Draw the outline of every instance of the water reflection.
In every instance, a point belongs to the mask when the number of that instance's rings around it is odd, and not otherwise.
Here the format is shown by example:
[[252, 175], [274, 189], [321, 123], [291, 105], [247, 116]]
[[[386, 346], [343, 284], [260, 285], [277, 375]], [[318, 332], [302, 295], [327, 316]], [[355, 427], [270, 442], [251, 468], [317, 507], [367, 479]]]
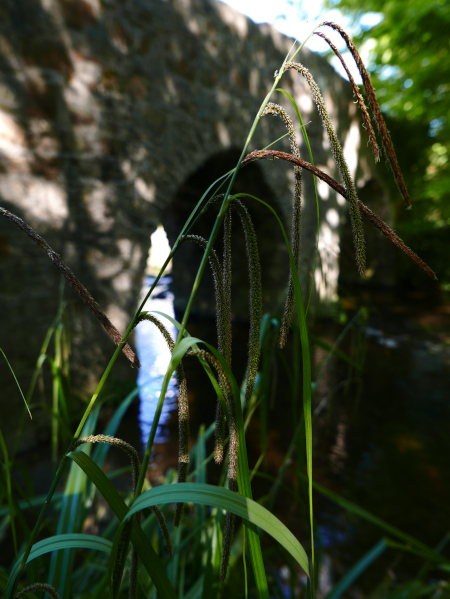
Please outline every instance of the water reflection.
[[[158, 401], [163, 380], [170, 361], [170, 351], [163, 337], [154, 324], [144, 320], [136, 329], [136, 345], [141, 367], [138, 374], [137, 384], [140, 389], [139, 394], [140, 399], [139, 422], [142, 444], [146, 446]], [[173, 294], [170, 290], [171, 276], [163, 276], [158, 283], [146, 304], [144, 310], [151, 312], [163, 312], [174, 319]], [[168, 439], [167, 424], [171, 411], [176, 408], [178, 393], [175, 376], [170, 380], [155, 440], [157, 442], [164, 442]], [[157, 315], [174, 339], [178, 330], [166, 319]], [[152, 275], [145, 278], [143, 292], [145, 295], [155, 279]]]

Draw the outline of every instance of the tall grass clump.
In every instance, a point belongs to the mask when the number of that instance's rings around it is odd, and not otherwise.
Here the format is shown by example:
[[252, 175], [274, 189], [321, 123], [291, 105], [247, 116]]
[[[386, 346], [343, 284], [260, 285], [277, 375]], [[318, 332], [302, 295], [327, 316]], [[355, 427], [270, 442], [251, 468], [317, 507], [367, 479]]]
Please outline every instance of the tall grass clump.
[[[432, 270], [401, 241], [391, 228], [360, 201], [333, 124], [312, 74], [295, 60], [304, 44], [292, 49], [277, 72], [271, 89], [262, 103], [244, 145], [237, 166], [207, 189], [186, 221], [166, 261], [122, 337], [81, 282], [41, 236], [19, 217], [0, 207], [0, 212], [44, 250], [67, 282], [89, 308], [117, 346], [60, 461], [47, 496], [32, 503], [34, 509], [42, 504], [32, 531], [21, 515], [27, 507], [19, 501], [12, 490], [9, 455], [0, 435], [7, 481], [3, 494], [9, 505], [4, 515], [13, 531], [16, 559], [8, 575], [1, 573], [0, 585], [6, 599], [45, 592], [49, 597], [120, 597], [126, 591], [129, 597], [191, 598], [223, 596], [225, 584], [232, 584], [239, 566], [245, 577], [238, 577], [241, 594], [264, 599], [283, 596], [277, 580], [267, 568], [260, 537], [265, 533], [280, 543], [291, 574], [291, 590], [298, 596], [314, 597], [318, 574], [314, 543], [313, 488], [380, 528], [385, 536], [337, 586], [332, 596], [339, 597], [368, 565], [390, 546], [417, 554], [428, 564], [444, 563], [440, 554], [317, 484], [313, 479], [312, 456], [312, 399], [317, 380], [312, 380], [310, 340], [299, 274], [302, 189], [302, 170], [306, 168], [349, 202], [357, 268], [362, 276], [365, 272], [365, 247], [362, 222], [364, 216], [433, 278]], [[158, 328], [172, 353], [142, 459], [134, 447], [115, 436], [118, 426], [136, 391], [123, 400], [104, 431], [95, 432], [102, 399], [101, 392], [121, 351], [136, 368], [140, 364], [128, 343], [131, 332], [145, 319]], [[292, 392], [292, 411], [295, 431], [289, 451], [272, 488], [272, 497], [265, 506], [252, 498], [252, 483], [264, 455], [251, 473], [248, 464], [245, 431], [254, 414], [259, 412], [266, 431], [269, 425], [267, 413], [273, 351], [284, 346], [293, 326], [294, 365], [285, 364]], [[293, 123], [286, 110], [271, 100], [287, 70], [293, 71], [306, 80], [328, 138], [341, 182], [337, 181], [300, 156]], [[260, 202], [283, 235], [290, 263], [284, 311], [281, 319], [262, 314], [261, 272], [257, 238], [251, 216], [251, 203]], [[293, 164], [295, 182], [290, 240], [275, 210], [259, 198], [232, 192], [237, 172], [249, 163], [273, 157]], [[237, 219], [243, 234], [248, 264], [250, 326], [245, 380], [239, 385], [232, 371], [231, 297], [232, 261], [231, 229]], [[201, 246], [203, 254], [181, 323], [166, 315], [146, 312], [144, 306], [170, 261], [186, 242]], [[166, 484], [151, 489], [146, 477], [169, 380], [175, 371], [178, 379], [179, 471], [166, 473]], [[208, 374], [217, 403], [215, 424], [201, 430], [194, 448], [189, 449], [189, 427], [188, 382], [183, 365], [186, 355], [195, 357]], [[298, 454], [294, 472], [299, 484], [293, 492], [309, 525], [310, 540], [305, 548], [270, 510], [294, 453]], [[213, 273], [217, 320], [217, 348], [188, 334], [188, 318], [208, 263]], [[406, 202], [408, 198], [389, 137], [371, 83], [349, 38], [333, 23], [323, 23], [341, 33], [355, 56], [385, 152]], [[290, 141], [291, 153], [265, 149], [248, 151], [254, 134], [263, 116], [273, 115], [282, 121]], [[110, 447], [126, 452], [130, 460], [132, 494], [124, 498], [101, 468]], [[115, 516], [102, 530], [101, 535], [86, 534], [83, 529], [90, 507], [99, 498]], [[377, 161], [380, 152], [362, 94], [351, 81]], [[195, 234], [195, 226], [206, 210], [218, 212], [208, 240]], [[207, 485], [207, 464], [211, 460], [224, 465], [219, 485]], [[55, 381], [61, 379], [61, 357], [52, 361]], [[296, 102], [282, 89], [292, 102], [309, 149], [309, 143]], [[54, 419], [63, 396], [60, 387], [55, 387]], [[15, 527], [20, 523], [25, 541], [18, 548]], [[41, 531], [56, 516], [50, 535], [41, 539]], [[224, 237], [222, 256], [214, 247], [219, 233]], [[54, 455], [63, 436], [55, 425]], [[206, 445], [215, 430], [215, 448], [210, 456]], [[178, 328], [176, 339], [168, 333], [167, 320]], [[51, 334], [63, 338], [58, 323]], [[338, 346], [327, 349], [339, 356]], [[67, 476], [60, 492], [63, 473]]]

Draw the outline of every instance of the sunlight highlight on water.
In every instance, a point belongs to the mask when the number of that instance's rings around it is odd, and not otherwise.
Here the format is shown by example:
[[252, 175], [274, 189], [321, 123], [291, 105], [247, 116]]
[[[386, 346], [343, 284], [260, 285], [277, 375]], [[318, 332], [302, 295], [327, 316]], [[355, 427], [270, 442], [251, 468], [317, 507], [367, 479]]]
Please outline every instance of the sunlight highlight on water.
[[[139, 324], [136, 330], [136, 342], [137, 352], [141, 365], [138, 375], [137, 384], [140, 389], [139, 394], [140, 400], [139, 417], [142, 445], [146, 446], [157, 404], [159, 399], [162, 383], [170, 361], [170, 351], [163, 337], [154, 324], [144, 321]], [[144, 310], [151, 312], [159, 311], [174, 318], [173, 294], [170, 290], [171, 276], [163, 276], [158, 283], [146, 304]], [[168, 422], [171, 410], [176, 409], [178, 393], [175, 375], [170, 381], [163, 407], [162, 413], [155, 440], [157, 442], [164, 442], [167, 438], [164, 425]], [[160, 315], [156, 314], [175, 340], [177, 329], [171, 322]], [[144, 293], [146, 293], [154, 281], [155, 277], [149, 276], [145, 280]]]

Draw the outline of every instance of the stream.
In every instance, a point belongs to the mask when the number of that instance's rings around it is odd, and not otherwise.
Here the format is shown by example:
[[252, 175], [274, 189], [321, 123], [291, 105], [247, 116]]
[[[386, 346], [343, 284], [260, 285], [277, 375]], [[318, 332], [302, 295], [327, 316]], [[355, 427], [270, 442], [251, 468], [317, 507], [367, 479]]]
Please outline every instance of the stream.
[[[400, 298], [381, 292], [343, 300], [341, 314], [349, 321], [357, 312], [357, 306], [366, 305], [367, 320], [356, 329], [364, 356], [363, 372], [349, 371], [349, 365], [338, 359], [331, 360], [315, 395], [313, 408], [316, 412], [313, 423], [313, 476], [317, 482], [430, 546], [435, 546], [450, 529], [450, 397], [450, 302], [417, 294]], [[383, 531], [338, 507], [333, 501], [315, 493], [315, 512], [318, 533], [317, 542], [333, 560], [328, 579], [323, 582], [325, 590], [385, 535]], [[169, 357], [164, 339], [152, 324], [137, 330], [137, 349], [142, 365], [139, 422], [143, 444], [147, 438], [152, 415]], [[278, 381], [271, 410], [266, 463], [261, 469], [266, 474], [276, 476], [293, 435], [289, 386], [278, 362]], [[209, 425], [214, 420], [215, 396], [209, 382], [194, 358], [185, 361], [191, 411], [191, 435], [193, 443], [201, 424]], [[169, 467], [176, 467], [177, 446], [176, 383], [172, 378], [155, 447], [155, 481]], [[369, 589], [394, 566], [396, 573], [410, 575], [421, 561], [413, 557], [398, 558], [398, 552], [388, 551], [371, 566], [362, 581]], [[306, 531], [307, 517], [301, 515], [289, 494], [279, 492], [274, 513], [308, 546]], [[247, 331], [243, 325], [233, 325], [233, 357], [238, 383], [246, 363]], [[170, 277], [164, 277], [146, 309], [161, 311], [173, 316], [173, 297], [170, 291]], [[332, 345], [346, 326], [334, 320], [318, 320], [313, 327], [314, 335]], [[255, 464], [260, 454], [259, 421], [256, 415], [247, 433], [250, 468]], [[215, 322], [194, 320], [188, 328], [190, 334], [215, 344]], [[267, 493], [271, 485], [256, 476], [253, 483], [256, 497]], [[351, 355], [356, 335], [348, 334], [338, 348]], [[326, 353], [315, 347], [316, 374]], [[211, 483], [217, 477], [212, 466]]]

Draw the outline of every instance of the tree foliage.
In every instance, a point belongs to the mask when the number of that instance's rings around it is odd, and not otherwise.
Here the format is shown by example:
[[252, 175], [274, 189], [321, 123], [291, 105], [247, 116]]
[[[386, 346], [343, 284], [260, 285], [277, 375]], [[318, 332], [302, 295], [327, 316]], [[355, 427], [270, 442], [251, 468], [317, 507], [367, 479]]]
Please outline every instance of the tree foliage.
[[[358, 0], [327, 0], [328, 7], [336, 8], [353, 17], [355, 26], [359, 26], [359, 40], [370, 47], [368, 68], [372, 75], [382, 109], [386, 116], [413, 201], [413, 212], [404, 217], [399, 211], [398, 227], [405, 238], [436, 267], [442, 282], [450, 282], [450, 269], [442, 257], [442, 242], [448, 237], [450, 230], [450, 104], [448, 100], [450, 89], [450, 4], [445, 0], [366, 0], [363, 4]], [[361, 18], [368, 12], [379, 13], [382, 18], [379, 24], [369, 29], [361, 27]], [[407, 133], [408, 143], [404, 142]]]

